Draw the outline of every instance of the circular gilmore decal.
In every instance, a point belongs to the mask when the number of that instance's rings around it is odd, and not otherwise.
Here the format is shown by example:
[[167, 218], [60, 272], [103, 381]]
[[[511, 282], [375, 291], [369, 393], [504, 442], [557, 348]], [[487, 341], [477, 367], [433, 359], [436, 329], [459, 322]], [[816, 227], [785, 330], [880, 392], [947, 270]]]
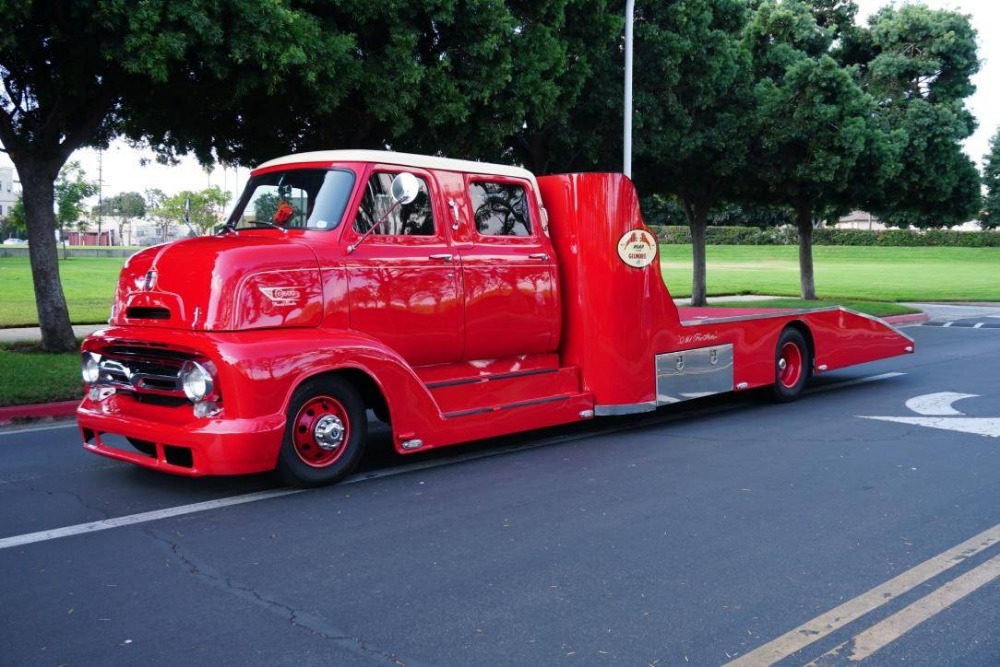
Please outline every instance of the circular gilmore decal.
[[619, 256], [624, 263], [635, 268], [643, 268], [650, 265], [656, 257], [657, 245], [655, 237], [649, 232], [645, 230], [634, 230], [625, 233], [618, 242], [617, 248]]

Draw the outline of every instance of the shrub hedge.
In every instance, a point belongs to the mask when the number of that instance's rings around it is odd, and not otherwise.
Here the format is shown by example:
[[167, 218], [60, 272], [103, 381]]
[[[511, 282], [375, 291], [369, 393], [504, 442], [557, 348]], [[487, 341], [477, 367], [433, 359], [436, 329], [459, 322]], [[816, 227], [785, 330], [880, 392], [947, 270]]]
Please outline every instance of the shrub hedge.
[[[813, 245], [859, 246], [948, 247], [1000, 247], [1000, 231], [964, 232], [934, 229], [917, 231], [913, 230], [894, 230], [876, 231], [850, 229], [818, 228], [813, 231]], [[759, 228], [710, 226], [706, 230], [706, 242], [710, 245], [798, 245], [798, 233], [794, 227]], [[666, 244], [691, 244], [690, 228], [684, 226], [651, 226], [660, 242]]]

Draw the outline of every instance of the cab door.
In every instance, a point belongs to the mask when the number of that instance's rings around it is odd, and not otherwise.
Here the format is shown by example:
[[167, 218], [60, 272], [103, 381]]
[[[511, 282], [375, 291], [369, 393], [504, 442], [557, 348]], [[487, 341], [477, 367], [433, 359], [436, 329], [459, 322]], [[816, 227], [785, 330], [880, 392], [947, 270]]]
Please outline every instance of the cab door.
[[464, 179], [465, 216], [461, 247], [465, 302], [465, 360], [492, 359], [522, 355], [554, 352], [558, 348], [561, 325], [557, 266], [551, 243], [542, 226], [541, 212], [532, 182], [511, 177], [469, 174]]
[[[351, 328], [371, 335], [396, 351], [412, 366], [455, 362], [462, 359], [465, 335], [459, 275], [460, 262], [443, 227], [438, 192], [432, 173], [417, 169], [378, 165], [369, 170], [355, 216], [342, 238], [349, 293], [349, 319]], [[393, 177], [403, 171], [411, 172], [420, 182], [420, 193], [412, 203], [394, 207], [389, 188]]]

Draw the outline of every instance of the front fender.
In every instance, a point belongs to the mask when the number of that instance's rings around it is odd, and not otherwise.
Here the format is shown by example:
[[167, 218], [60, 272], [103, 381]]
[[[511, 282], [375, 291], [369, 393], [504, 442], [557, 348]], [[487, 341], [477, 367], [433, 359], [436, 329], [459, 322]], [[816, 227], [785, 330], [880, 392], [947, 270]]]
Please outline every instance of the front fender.
[[377, 386], [385, 399], [391, 415], [394, 440], [397, 445], [417, 433], [431, 433], [439, 429], [444, 419], [436, 403], [411, 366], [396, 352], [373, 337], [351, 330], [324, 328], [289, 328], [232, 332], [182, 331], [130, 326], [111, 326], [92, 334], [84, 343], [83, 350], [104, 351], [123, 346], [138, 346], [182, 351], [211, 360], [217, 369], [224, 410], [222, 418], [249, 419], [273, 418], [284, 422], [292, 394], [303, 382], [315, 376], [338, 371], [353, 371], [363, 373]]

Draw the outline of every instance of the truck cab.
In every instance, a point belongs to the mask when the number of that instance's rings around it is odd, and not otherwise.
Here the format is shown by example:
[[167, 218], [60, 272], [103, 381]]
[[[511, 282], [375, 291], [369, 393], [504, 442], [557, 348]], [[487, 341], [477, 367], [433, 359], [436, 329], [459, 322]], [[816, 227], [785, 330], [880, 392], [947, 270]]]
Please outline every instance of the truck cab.
[[632, 182], [620, 174], [581, 174], [541, 178], [517, 167], [377, 151], [323, 151], [275, 159], [255, 169], [239, 201], [218, 234], [150, 248], [130, 257], [122, 270], [108, 327], [85, 339], [82, 371], [88, 390], [77, 414], [85, 447], [95, 453], [182, 475], [237, 474], [276, 469], [290, 483], [308, 485], [335, 482], [353, 469], [367, 441], [367, 409], [390, 425], [395, 448], [403, 453], [612, 414], [639, 412], [700, 395], [772, 385], [792, 399], [811, 373], [913, 350], [912, 341], [881, 322], [842, 310], [687, 320], [673, 303], [660, 274], [656, 240], [642, 222]]

